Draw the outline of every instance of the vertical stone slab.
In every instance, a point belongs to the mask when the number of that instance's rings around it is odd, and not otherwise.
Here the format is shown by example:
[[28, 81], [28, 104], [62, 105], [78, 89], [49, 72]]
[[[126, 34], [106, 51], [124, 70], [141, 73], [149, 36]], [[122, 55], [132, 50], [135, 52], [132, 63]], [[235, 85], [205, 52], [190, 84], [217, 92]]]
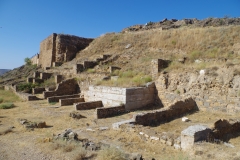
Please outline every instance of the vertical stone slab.
[[61, 75], [55, 75], [55, 82], [56, 84], [60, 83], [63, 79], [63, 76]]
[[208, 139], [207, 138], [209, 134], [211, 131], [212, 130], [207, 127], [202, 125], [193, 125], [195, 126], [191, 126], [181, 132], [181, 146], [182, 150], [186, 151], [187, 150], [192, 148], [194, 144], [194, 142], [200, 141], [204, 141]]
[[158, 78], [158, 73], [163, 69], [167, 67], [168, 67], [168, 65], [169, 61], [167, 60], [157, 59], [153, 59], [151, 62], [151, 67], [152, 79], [154, 80]]

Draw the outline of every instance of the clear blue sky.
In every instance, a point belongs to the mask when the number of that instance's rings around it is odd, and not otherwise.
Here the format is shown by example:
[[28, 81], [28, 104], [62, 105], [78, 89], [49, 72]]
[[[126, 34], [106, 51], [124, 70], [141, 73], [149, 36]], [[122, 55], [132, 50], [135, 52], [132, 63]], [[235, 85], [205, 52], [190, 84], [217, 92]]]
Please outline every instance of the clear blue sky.
[[24, 64], [24, 58], [30, 57], [39, 52], [40, 42], [54, 32], [59, 33], [70, 34], [83, 37], [90, 37], [94, 38], [99, 36], [104, 33], [111, 32], [118, 32], [127, 27], [136, 24], [144, 24], [150, 21], [156, 22], [166, 18], [170, 19], [173, 18], [179, 19], [188, 18], [193, 18], [204, 19], [208, 17], [223, 17], [227, 15], [231, 17], [240, 17], [240, 0], [173, 0], [169, 1], [165, 0], [0, 0], [0, 69], [12, 69], [20, 66]]

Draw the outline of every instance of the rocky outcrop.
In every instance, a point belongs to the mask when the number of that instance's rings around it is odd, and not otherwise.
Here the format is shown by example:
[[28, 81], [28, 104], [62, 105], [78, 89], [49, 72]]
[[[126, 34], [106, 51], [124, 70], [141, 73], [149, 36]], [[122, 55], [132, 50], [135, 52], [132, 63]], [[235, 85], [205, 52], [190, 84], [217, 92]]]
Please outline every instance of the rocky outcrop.
[[126, 32], [137, 31], [153, 29], [160, 29], [165, 30], [173, 28], [177, 28], [185, 26], [200, 27], [207, 27], [211, 26], [216, 27], [221, 26], [236, 25], [240, 25], [240, 18], [231, 18], [225, 17], [227, 18], [208, 18], [203, 20], [199, 20], [195, 18], [193, 19], [184, 19], [180, 20], [174, 19], [169, 19], [169, 20], [166, 18], [161, 21], [157, 22], [151, 22], [151, 21], [143, 25], [137, 25], [131, 26], [122, 30], [122, 32]]

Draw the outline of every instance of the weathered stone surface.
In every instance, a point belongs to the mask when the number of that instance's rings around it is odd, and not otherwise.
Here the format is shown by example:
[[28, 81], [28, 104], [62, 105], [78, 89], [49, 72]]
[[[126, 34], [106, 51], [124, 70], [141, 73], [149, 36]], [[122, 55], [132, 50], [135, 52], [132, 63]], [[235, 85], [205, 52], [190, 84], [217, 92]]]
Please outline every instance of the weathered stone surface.
[[166, 60], [158, 59], [153, 59], [151, 62], [151, 67], [152, 79], [154, 79], [154, 80], [158, 78], [158, 73], [163, 69], [167, 67], [170, 61]]
[[32, 88], [32, 94], [40, 94], [44, 92], [45, 90], [45, 88]]
[[229, 120], [229, 121], [224, 119], [220, 119], [214, 123], [214, 128], [213, 126], [212, 131], [209, 137], [209, 141], [214, 141], [214, 139], [218, 139], [224, 141], [229, 141], [232, 137], [233, 139], [234, 135], [240, 132], [240, 121], [238, 120]]
[[55, 96], [68, 95], [76, 94], [80, 92], [80, 89], [76, 80], [74, 79], [69, 79], [65, 80], [58, 84], [56, 89], [54, 90], [56, 91], [47, 91], [43, 92], [44, 96], [44, 98], [46, 98]]
[[88, 91], [84, 93], [84, 97], [86, 101], [92, 101], [101, 100], [106, 107], [111, 106], [117, 106], [121, 104], [125, 104], [125, 109], [128, 110], [132, 110], [144, 107], [155, 102], [155, 87], [154, 83], [151, 85], [149, 84], [145, 87], [122, 88], [116, 87], [96, 86], [90, 86]]
[[52, 75], [52, 73], [48, 73], [42, 72], [40, 74], [40, 79], [45, 80], [49, 79]]
[[195, 126], [191, 126], [181, 132], [181, 148], [186, 151], [187, 150], [193, 147], [194, 143], [198, 141], [206, 141], [208, 136], [211, 131], [212, 130], [206, 127], [207, 126], [197, 125], [193, 125]]
[[94, 101], [90, 102], [86, 102], [74, 103], [73, 105], [76, 110], [85, 110], [94, 109], [98, 108], [103, 107], [102, 101]]
[[52, 67], [54, 61], [55, 62], [66, 62], [71, 60], [74, 58], [75, 58], [77, 52], [83, 49], [89, 45], [89, 43], [91, 43], [93, 39], [82, 38], [80, 37], [70, 35], [58, 34], [54, 33], [41, 42], [40, 47], [39, 61], [39, 65], [43, 67]]
[[60, 104], [60, 106], [73, 105], [75, 103], [81, 102], [85, 102], [84, 99], [85, 98], [64, 98], [66, 99], [61, 99], [59, 100]]
[[122, 68], [115, 66], [109, 66], [109, 72], [112, 73], [117, 70], [120, 70]]
[[167, 122], [176, 118], [187, 113], [188, 113], [192, 112], [196, 110], [196, 106], [195, 102], [192, 98], [188, 98], [186, 99], [181, 101], [177, 101], [169, 106], [168, 108], [164, 108], [156, 111], [151, 112], [141, 113], [134, 115], [135, 123], [138, 124], [148, 126], [152, 126], [157, 125], [164, 122]]
[[59, 102], [60, 99], [71, 98], [78, 98], [81, 96], [78, 94], [74, 94], [72, 95], [68, 95], [58, 96], [48, 97], [48, 99], [47, 97], [48, 103], [55, 102]]
[[97, 108], [96, 111], [96, 118], [98, 119], [111, 117], [116, 116], [122, 114], [126, 112], [125, 110], [125, 106], [123, 105], [121, 106], [109, 107]]
[[120, 121], [122, 122], [117, 122], [112, 124], [112, 128], [116, 130], [120, 129], [120, 126], [124, 124], [130, 124], [135, 122], [135, 120], [133, 119], [129, 119], [131, 120]]

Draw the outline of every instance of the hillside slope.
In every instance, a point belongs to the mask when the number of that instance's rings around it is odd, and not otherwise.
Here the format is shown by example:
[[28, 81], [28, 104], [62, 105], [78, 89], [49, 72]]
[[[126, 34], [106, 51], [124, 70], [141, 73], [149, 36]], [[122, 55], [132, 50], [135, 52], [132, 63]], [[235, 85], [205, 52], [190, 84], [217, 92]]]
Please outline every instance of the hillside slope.
[[11, 70], [9, 69], [0, 69], [0, 76], [9, 71]]
[[114, 56], [118, 55], [119, 57], [109, 65], [114, 65], [123, 68], [123, 70], [134, 70], [138, 72], [144, 72], [145, 74], [149, 74], [150, 70], [149, 66], [152, 59], [157, 58], [167, 59], [172, 61], [176, 61], [183, 58], [187, 59], [187, 64], [181, 67], [187, 68], [193, 64], [194, 60], [199, 59], [226, 59], [226, 61], [230, 61], [234, 60], [238, 62], [240, 45], [240, 38], [238, 34], [240, 31], [240, 26], [226, 26], [222, 27], [193, 28], [183, 27], [177, 29], [161, 30], [156, 29], [143, 31], [123, 33], [108, 33], [96, 39], [84, 50], [78, 53], [77, 58], [78, 63], [84, 60], [92, 60], [103, 54], [109, 54]]

